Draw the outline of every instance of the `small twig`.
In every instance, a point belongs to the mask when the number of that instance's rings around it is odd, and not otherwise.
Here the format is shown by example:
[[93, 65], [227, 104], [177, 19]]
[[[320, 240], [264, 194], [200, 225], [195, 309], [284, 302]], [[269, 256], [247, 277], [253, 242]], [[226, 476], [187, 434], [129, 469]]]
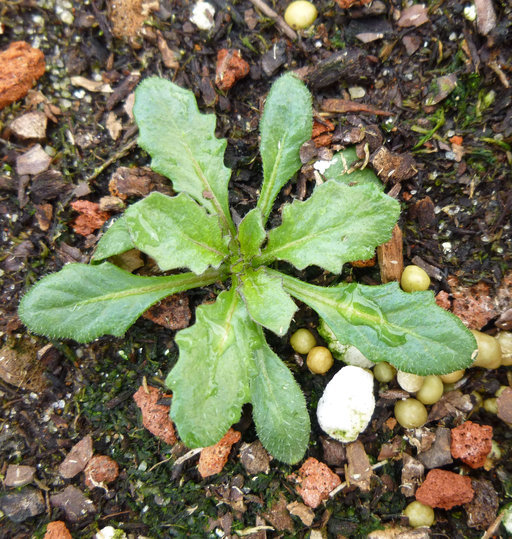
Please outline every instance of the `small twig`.
[[118, 151], [105, 161], [99, 166], [95, 168], [94, 172], [88, 177], [84, 180], [88, 183], [97, 178], [103, 171], [120, 158], [127, 154], [136, 143], [138, 138], [135, 138], [130, 141]]
[[196, 448], [189, 451], [184, 455], [178, 458], [173, 465], [173, 469], [174, 468], [181, 465], [188, 460], [192, 458], [196, 455], [201, 452], [203, 448]]
[[297, 33], [285, 22], [283, 18], [279, 15], [272, 9], [262, 0], [250, 0], [253, 5], [266, 15], [266, 16], [275, 21], [276, 24], [282, 32], [294, 41], [298, 39]]
[[499, 527], [503, 518], [504, 518], [505, 514], [505, 510], [503, 510], [497, 517], [484, 534], [481, 539], [489, 539], [494, 535], [496, 531]]

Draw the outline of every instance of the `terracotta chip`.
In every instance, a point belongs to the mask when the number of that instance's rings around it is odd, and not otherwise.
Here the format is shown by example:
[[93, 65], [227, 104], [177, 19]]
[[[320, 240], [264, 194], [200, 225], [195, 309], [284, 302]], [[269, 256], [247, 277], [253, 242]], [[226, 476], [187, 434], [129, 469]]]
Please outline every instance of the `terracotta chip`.
[[470, 502], [474, 496], [474, 491], [471, 482], [471, 478], [467, 476], [462, 476], [455, 473], [439, 469], [435, 469], [428, 472], [426, 479], [421, 486], [417, 489], [415, 497], [419, 501], [424, 504], [435, 508], [450, 509], [455, 506]]
[[198, 470], [202, 478], [205, 478], [221, 472], [227, 462], [232, 446], [239, 441], [241, 437], [241, 433], [230, 428], [223, 438], [213, 446], [205, 447], [201, 452], [198, 465]]
[[147, 385], [147, 389], [141, 386], [133, 397], [138, 407], [141, 409], [143, 422], [143, 426], [153, 434], [167, 443], [172, 445], [177, 442], [174, 426], [169, 416], [169, 406], [156, 404], [160, 397], [160, 393], [158, 389]]
[[493, 430], [491, 426], [485, 425], [479, 425], [470, 421], [466, 421], [465, 423], [451, 430], [451, 453], [454, 458], [459, 458], [466, 464], [472, 468], [477, 468], [482, 467], [485, 463], [486, 459], [492, 448], [492, 440]]
[[339, 476], [332, 472], [328, 466], [314, 458], [310, 456], [300, 468], [298, 482], [300, 483], [296, 488], [297, 492], [303, 499], [306, 505], [314, 508], [318, 507], [321, 503], [329, 497], [329, 493], [342, 483]]

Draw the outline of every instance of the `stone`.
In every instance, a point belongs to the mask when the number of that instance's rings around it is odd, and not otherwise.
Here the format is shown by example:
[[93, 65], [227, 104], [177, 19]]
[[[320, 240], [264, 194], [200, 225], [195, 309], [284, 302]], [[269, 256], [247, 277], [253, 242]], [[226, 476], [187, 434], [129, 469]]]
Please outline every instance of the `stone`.
[[20, 465], [8, 465], [4, 481], [5, 486], [12, 487], [19, 487], [24, 486], [28, 484], [33, 480], [36, 470], [33, 466]]
[[46, 138], [47, 116], [42, 112], [38, 111], [34, 111], [22, 115], [14, 120], [9, 127], [16, 137], [27, 140], [31, 139], [38, 140], [43, 140]]
[[205, 478], [221, 472], [227, 461], [233, 445], [239, 441], [241, 437], [241, 433], [231, 428], [230, 428], [223, 438], [213, 446], [205, 447], [201, 452], [198, 465], [198, 470], [202, 478]]
[[434, 508], [450, 509], [455, 506], [470, 502], [474, 496], [474, 491], [471, 482], [471, 478], [467, 476], [463, 476], [446, 470], [435, 469], [429, 471], [424, 482], [417, 490], [415, 496], [417, 501]]
[[46, 508], [42, 492], [33, 488], [27, 487], [18, 492], [10, 493], [0, 498], [0, 510], [11, 520], [16, 523], [20, 523], [28, 519], [44, 512]]
[[328, 466], [311, 457], [307, 459], [299, 470], [299, 477], [297, 480], [299, 484], [296, 488], [297, 493], [303, 498], [305, 504], [314, 509], [320, 505], [323, 501], [328, 499], [329, 493], [342, 483], [339, 476], [330, 470]]
[[38, 49], [33, 48], [27, 43], [22, 41], [11, 43], [7, 49], [0, 53], [0, 110], [12, 103], [24, 97], [32, 87], [33, 83], [43, 75], [45, 71], [45, 65], [44, 54]]
[[72, 485], [70, 485], [61, 492], [50, 497], [50, 501], [51, 505], [64, 511], [67, 520], [73, 522], [77, 522], [96, 512], [96, 508], [93, 502], [86, 497], [80, 489]]
[[232, 88], [235, 83], [249, 74], [250, 68], [249, 64], [244, 60], [242, 58], [239, 50], [234, 50], [222, 49], [218, 51], [217, 58], [215, 83], [219, 90], [224, 92]]
[[133, 397], [142, 414], [143, 426], [153, 434], [168, 444], [173, 445], [177, 440], [175, 432], [174, 425], [169, 416], [169, 406], [157, 404], [157, 402], [160, 398], [160, 393], [157, 388], [149, 386], [145, 387], [141, 386]]
[[87, 435], [75, 445], [73, 447], [59, 467], [59, 474], [65, 479], [70, 479], [74, 477], [84, 469], [91, 458], [93, 454], [93, 444], [91, 435]]
[[64, 522], [62, 521], [55, 521], [48, 523], [45, 534], [43, 539], [72, 539], [72, 537]]
[[492, 440], [493, 430], [491, 426], [477, 424], [467, 420], [465, 423], [451, 430], [451, 453], [453, 457], [461, 460], [473, 469], [481, 467], [485, 464], [486, 459], [492, 448]]
[[453, 461], [450, 448], [451, 440], [451, 436], [450, 429], [443, 427], [437, 427], [435, 434], [435, 439], [431, 448], [423, 452], [418, 455], [418, 460], [428, 469], [438, 468], [452, 463]]
[[45, 171], [48, 169], [52, 159], [43, 149], [40, 144], [37, 144], [29, 150], [16, 158], [16, 171], [19, 176], [28, 175], [36, 175]]
[[503, 421], [508, 424], [512, 424], [512, 388], [508, 387], [507, 386], [497, 399], [498, 412], [497, 415]]
[[85, 483], [87, 487], [91, 489], [97, 487], [105, 488], [105, 485], [115, 481], [119, 474], [119, 467], [116, 461], [109, 457], [104, 455], [95, 455], [90, 460], [85, 469]]
[[269, 463], [271, 458], [259, 440], [256, 441], [249, 444], [245, 443], [241, 446], [239, 455], [242, 465], [248, 474], [253, 475], [260, 473], [268, 474], [270, 469]]

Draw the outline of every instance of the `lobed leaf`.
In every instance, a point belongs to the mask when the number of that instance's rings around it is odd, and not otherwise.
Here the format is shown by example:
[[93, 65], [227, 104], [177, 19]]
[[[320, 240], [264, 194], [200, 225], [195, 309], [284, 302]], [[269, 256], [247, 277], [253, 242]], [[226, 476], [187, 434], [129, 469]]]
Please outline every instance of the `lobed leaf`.
[[259, 345], [255, 348], [254, 359], [257, 375], [252, 377], [250, 385], [253, 410], [253, 416], [258, 436], [266, 449], [276, 458], [288, 464], [294, 464], [303, 458], [308, 445], [310, 430], [310, 421], [304, 396], [301, 390], [290, 371], [270, 348], [266, 342], [262, 330], [258, 327], [259, 337]]
[[68, 264], [59, 272], [46, 276], [33, 286], [21, 300], [18, 311], [21, 320], [32, 331], [53, 338], [71, 338], [79, 342], [89, 342], [102, 335], [122, 336], [138, 317], [152, 305], [166, 296], [193, 288], [211, 284], [220, 278], [219, 272], [211, 270], [200, 276], [191, 273], [187, 273], [163, 277], [146, 277], [133, 275], [107, 262], [95, 266], [84, 264]]
[[254, 344], [254, 324], [250, 318], [242, 300], [234, 287], [230, 290], [222, 292], [217, 298], [215, 303], [198, 307], [196, 314], [196, 322], [193, 326], [179, 332], [176, 337], [180, 353], [178, 362], [166, 379], [166, 385], [174, 392], [170, 414], [176, 424], [180, 437], [188, 447], [200, 447], [212, 445], [219, 441], [232, 424], [240, 419], [242, 405], [250, 400], [249, 381], [252, 370], [252, 348]]
[[473, 336], [456, 316], [438, 307], [431, 291], [404, 293], [396, 282], [378, 286], [347, 284], [326, 288], [308, 284], [288, 276], [282, 276], [285, 290], [314, 309], [324, 320], [340, 343], [353, 345], [372, 362], [387, 361], [402, 371], [422, 375], [447, 373], [466, 368], [472, 364], [476, 343]]
[[122, 215], [107, 229], [98, 242], [92, 259], [93, 263], [99, 262], [113, 256], [121, 254], [135, 248], [126, 221]]
[[297, 308], [296, 304], [284, 290], [281, 279], [274, 274], [268, 274], [265, 267], [257, 270], [248, 269], [242, 274], [241, 278], [242, 284], [238, 289], [244, 300], [251, 318], [259, 324], [281, 336], [287, 333], [290, 323]]
[[228, 236], [223, 237], [216, 216], [207, 214], [206, 210], [184, 193], [172, 198], [158, 192], [154, 192], [144, 199], [129, 207], [123, 216], [134, 245], [143, 252], [154, 258], [162, 271], [187, 267], [197, 274], [204, 272], [208, 266], [217, 268], [228, 254]]
[[266, 237], [266, 233], [263, 224], [262, 214], [258, 208], [255, 208], [245, 215], [238, 228], [238, 240], [240, 244], [240, 249], [241, 253], [246, 260], [249, 260], [255, 256], [261, 254], [261, 250], [260, 248]]
[[215, 138], [215, 116], [200, 113], [193, 93], [161, 78], [152, 77], [143, 81], [135, 90], [135, 103], [133, 111], [140, 133], [138, 144], [152, 156], [151, 168], [171, 179], [175, 190], [187, 193], [210, 212], [218, 215], [224, 228], [230, 231], [234, 237], [235, 231], [228, 205], [228, 184], [230, 177], [230, 170], [224, 166], [224, 153], [227, 140]]
[[303, 202], [297, 200], [283, 208], [282, 217], [282, 224], [269, 232], [267, 246], [257, 260], [261, 263], [267, 263], [276, 259], [288, 261], [300, 270], [310, 265], [317, 265], [333, 273], [340, 273], [345, 262], [373, 257], [375, 247], [389, 240], [392, 230], [398, 219], [400, 211], [399, 203], [371, 185], [348, 186], [335, 182], [326, 182], [316, 188], [311, 197]]
[[325, 179], [351, 185], [370, 184], [374, 185], [383, 191], [384, 185], [372, 170], [368, 168], [360, 169], [356, 169], [351, 172], [349, 172], [353, 164], [360, 160], [357, 156], [355, 148], [351, 147], [337, 153], [333, 157], [328, 168], [324, 171], [323, 175]]
[[257, 205], [263, 216], [263, 222], [266, 222], [278, 193], [301, 166], [299, 154], [300, 147], [311, 138], [312, 128], [312, 113], [311, 96], [305, 85], [292, 74], [288, 73], [278, 79], [272, 86], [266, 101], [260, 125], [261, 138], [260, 149], [262, 160], [264, 177], [260, 196]]

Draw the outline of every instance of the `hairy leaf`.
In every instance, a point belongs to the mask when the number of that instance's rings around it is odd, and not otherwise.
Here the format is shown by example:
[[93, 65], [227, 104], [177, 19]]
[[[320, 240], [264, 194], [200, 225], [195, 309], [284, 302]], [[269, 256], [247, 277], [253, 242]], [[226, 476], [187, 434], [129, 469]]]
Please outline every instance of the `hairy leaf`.
[[367, 259], [373, 256], [375, 247], [389, 240], [400, 211], [399, 203], [371, 185], [348, 186], [335, 182], [326, 182], [316, 188], [311, 197], [303, 202], [298, 200], [284, 207], [282, 214], [282, 224], [269, 232], [267, 245], [258, 261], [262, 263], [267, 263], [276, 259], [288, 261], [301, 270], [310, 265], [317, 265], [333, 273], [340, 273], [345, 262], [362, 259]]
[[472, 363], [472, 356], [476, 349], [475, 339], [458, 318], [436, 304], [433, 294], [429, 291], [410, 293], [403, 292], [395, 282], [379, 286], [344, 284], [327, 288], [307, 284], [288, 276], [283, 276], [285, 290], [314, 309], [323, 319], [341, 343], [353, 345], [372, 362], [387, 361], [402, 371], [423, 375], [448, 373], [469, 367]]
[[166, 385], [174, 392], [170, 414], [176, 424], [180, 437], [188, 447], [199, 447], [212, 445], [219, 441], [232, 424], [240, 419], [242, 405], [250, 400], [249, 381], [253, 369], [252, 360], [252, 348], [254, 344], [254, 324], [250, 318], [243, 302], [233, 286], [232, 289], [221, 293], [215, 303], [198, 307], [196, 314], [196, 323], [191, 327], [179, 332], [176, 338], [180, 353], [178, 362], [166, 379]]
[[189, 194], [209, 211], [217, 213], [224, 228], [229, 229], [234, 237], [235, 232], [228, 205], [228, 184], [230, 177], [230, 170], [224, 166], [223, 158], [227, 140], [215, 138], [215, 116], [201, 114], [198, 109], [194, 94], [164, 79], [153, 77], [145, 80], [137, 87], [135, 94], [135, 103], [133, 111], [140, 133], [138, 144], [152, 156], [151, 166], [153, 170], [170, 178], [176, 191], [182, 191]]
[[378, 187], [382, 190], [384, 186], [383, 184], [373, 171], [368, 168], [360, 169], [356, 169], [348, 173], [353, 164], [359, 160], [357, 156], [355, 148], [351, 147], [335, 154], [332, 159], [328, 168], [324, 171], [323, 176], [328, 180], [333, 180], [344, 184], [355, 185], [370, 183]]
[[266, 449], [276, 458], [289, 464], [294, 464], [302, 459], [307, 448], [310, 431], [310, 422], [304, 396], [290, 371], [281, 360], [269, 347], [265, 340], [262, 330], [258, 328], [260, 343], [255, 349], [254, 356], [255, 366], [257, 374], [250, 379], [251, 399], [253, 407], [253, 416], [258, 436]]
[[296, 304], [283, 289], [281, 279], [274, 274], [270, 275], [264, 267], [257, 270], [248, 269], [241, 276], [242, 284], [239, 289], [240, 293], [244, 299], [249, 313], [253, 320], [282, 337], [288, 330], [290, 323], [297, 308]]
[[293, 75], [288, 73], [284, 75], [273, 84], [266, 101], [264, 111], [260, 125], [261, 138], [260, 151], [262, 157], [264, 178], [260, 196], [257, 205], [263, 216], [263, 221], [266, 222], [276, 197], [281, 189], [301, 166], [299, 151], [303, 143], [310, 139], [312, 130], [312, 115], [311, 96], [305, 85]]
[[174, 197], [169, 197], [156, 191], [143, 200], [131, 206], [125, 213], [124, 217], [134, 244], [138, 249], [154, 258], [162, 271], [186, 267], [199, 274], [205, 271], [208, 266], [218, 267], [228, 254], [228, 237], [222, 237], [216, 216], [207, 214], [206, 210], [184, 193]]
[[87, 342], [106, 334], [122, 336], [143, 312], [156, 302], [169, 295], [197, 287], [205, 286], [214, 282], [220, 278], [219, 272], [212, 270], [200, 276], [191, 273], [187, 273], [163, 277], [146, 277], [133, 275], [107, 262], [98, 265], [74, 264], [67, 265], [60, 271], [45, 277], [32, 287], [21, 300], [18, 311], [20, 318], [31, 331], [54, 338], [71, 338], [79, 342]]
[[124, 217], [120, 217], [107, 229], [97, 244], [92, 260], [93, 263], [98, 262], [113, 256], [118, 255], [135, 248], [135, 246], [131, 238], [129, 230]]
[[247, 261], [253, 257], [261, 253], [260, 248], [266, 237], [266, 233], [262, 221], [262, 216], [259, 208], [255, 208], [247, 213], [239, 225], [238, 234], [238, 241], [239, 239], [241, 253]]

